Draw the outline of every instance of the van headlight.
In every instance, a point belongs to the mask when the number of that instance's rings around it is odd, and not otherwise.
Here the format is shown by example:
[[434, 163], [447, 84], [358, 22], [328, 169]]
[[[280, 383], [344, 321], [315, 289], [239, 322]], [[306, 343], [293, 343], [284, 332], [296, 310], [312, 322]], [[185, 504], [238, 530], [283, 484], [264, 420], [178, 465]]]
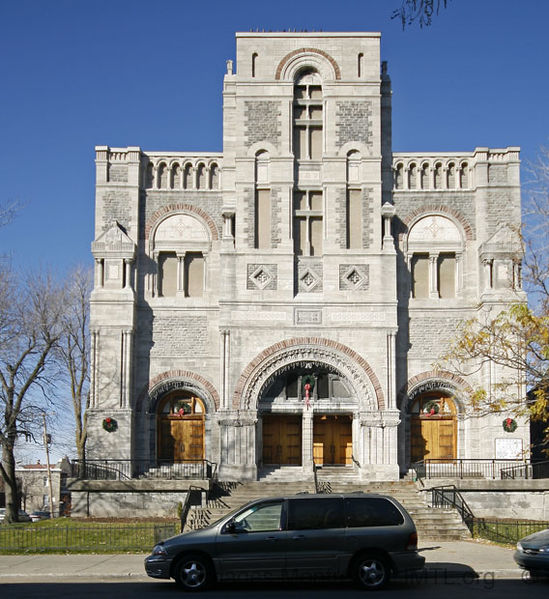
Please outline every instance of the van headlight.
[[523, 547], [521, 543], [519, 542], [518, 541], [516, 548], [517, 546], [517, 550], [522, 552], [523, 551]]
[[158, 544], [153, 547], [152, 551], [152, 555], [157, 556], [167, 556], [167, 552], [163, 544]]

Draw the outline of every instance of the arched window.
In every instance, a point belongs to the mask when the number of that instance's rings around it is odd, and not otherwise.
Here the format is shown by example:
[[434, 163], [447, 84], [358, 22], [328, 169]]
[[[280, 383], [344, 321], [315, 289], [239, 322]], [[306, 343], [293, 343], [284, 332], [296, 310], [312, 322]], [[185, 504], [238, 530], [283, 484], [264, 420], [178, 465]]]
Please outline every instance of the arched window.
[[270, 157], [268, 152], [264, 151], [260, 151], [256, 153], [255, 166], [255, 241], [254, 248], [261, 249], [271, 248], [271, 201], [270, 178]]
[[362, 78], [363, 68], [363, 60], [364, 56], [363, 53], [359, 53], [357, 59], [357, 74], [358, 78]]
[[178, 163], [174, 163], [171, 168], [170, 173], [170, 188], [175, 189], [180, 188], [181, 182], [181, 168]]
[[150, 161], [147, 165], [146, 169], [145, 180], [145, 188], [149, 189], [154, 187], [154, 166]]
[[207, 188], [206, 181], [206, 172], [205, 165], [201, 163], [200, 163], [197, 168], [197, 179], [196, 188], [199, 189], [205, 189]]
[[434, 188], [437, 189], [441, 189], [443, 181], [442, 180], [443, 171], [441, 163], [437, 163], [435, 166], [434, 171]]
[[255, 78], [256, 76], [256, 72], [257, 64], [258, 54], [254, 52], [252, 55], [251, 74], [252, 78]]
[[158, 167], [158, 174], [157, 178], [158, 184], [158, 188], [163, 189], [168, 189], [168, 169], [166, 163], [161, 163]]
[[362, 191], [359, 185], [360, 181], [360, 163], [361, 157], [359, 151], [350, 151], [347, 156], [347, 187], [346, 210], [346, 249], [357, 249], [362, 248], [362, 222], [363, 218], [362, 201]]
[[313, 70], [301, 71], [300, 76], [296, 79], [294, 87], [293, 117], [294, 121], [294, 155], [297, 160], [320, 160], [322, 156], [322, 142], [323, 112], [321, 79], [317, 72]]
[[209, 251], [210, 241], [210, 235], [205, 225], [192, 215], [186, 214], [174, 214], [160, 223], [153, 234], [151, 251], [157, 262], [157, 271], [156, 280], [153, 286], [153, 294], [162, 297], [200, 297], [204, 294], [205, 274], [205, 257]]
[[430, 188], [429, 173], [429, 167], [428, 163], [424, 163], [421, 168], [420, 179], [420, 188], [425, 190]]
[[193, 182], [193, 168], [191, 164], [187, 163], [184, 167], [183, 174], [183, 188], [186, 189], [191, 189], [194, 187]]
[[213, 163], [210, 167], [210, 189], [219, 189], [219, 168], [217, 164]]
[[401, 162], [396, 166], [395, 173], [395, 189], [399, 190], [403, 189], [404, 181], [404, 166]]
[[417, 167], [415, 163], [412, 163], [409, 167], [408, 177], [409, 183], [408, 187], [410, 188], [408, 189], [416, 189], [417, 187]]
[[447, 188], [450, 189], [455, 189], [456, 185], [456, 173], [455, 164], [451, 162], [448, 166], [447, 173]]
[[461, 165], [459, 173], [460, 181], [460, 188], [465, 189], [469, 188], [469, 179], [468, 164], [469, 163], [465, 162], [461, 164]]
[[411, 294], [413, 298], [439, 298], [443, 299], [455, 297], [461, 286], [460, 279], [460, 267], [463, 251], [463, 240], [459, 229], [453, 221], [443, 215], [430, 215], [422, 218], [411, 227], [408, 235], [407, 242], [411, 279]]

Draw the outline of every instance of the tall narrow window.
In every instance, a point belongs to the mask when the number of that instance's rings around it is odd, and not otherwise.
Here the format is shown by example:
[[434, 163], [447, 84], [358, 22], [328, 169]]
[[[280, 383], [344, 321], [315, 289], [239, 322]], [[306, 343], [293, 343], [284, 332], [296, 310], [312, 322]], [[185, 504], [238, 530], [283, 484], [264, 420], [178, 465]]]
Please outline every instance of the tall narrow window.
[[450, 189], [455, 189], [456, 185], [456, 175], [455, 164], [451, 162], [448, 166], [447, 175], [447, 188]]
[[434, 173], [434, 188], [437, 189], [441, 189], [442, 187], [442, 164], [438, 162], [435, 166]]
[[165, 253], [161, 253], [159, 257], [158, 287], [160, 296], [167, 297], [171, 297], [176, 295], [177, 287], [178, 258], [175, 253], [167, 252]]
[[348, 189], [347, 194], [347, 249], [360, 249], [362, 246], [362, 196], [360, 189]]
[[170, 188], [175, 189], [180, 188], [181, 173], [181, 169], [179, 163], [175, 163], [170, 170]]
[[363, 61], [364, 57], [363, 53], [359, 53], [357, 59], [357, 72], [358, 78], [362, 78], [363, 68]]
[[455, 297], [455, 284], [456, 262], [455, 254], [448, 254], [444, 253], [439, 255], [437, 262], [437, 282], [439, 297], [442, 298], [450, 298]]
[[186, 164], [184, 168], [183, 175], [183, 185], [184, 189], [192, 189], [193, 187], [193, 183], [192, 179], [193, 169], [191, 164]]
[[204, 164], [199, 164], [197, 170], [197, 189], [206, 189], [206, 170]]
[[256, 189], [255, 215], [256, 215], [255, 247], [259, 249], [266, 249], [271, 247], [271, 212], [270, 189]]
[[304, 160], [320, 160], [322, 156], [323, 134], [322, 135], [323, 119], [322, 90], [320, 77], [316, 72], [311, 70], [303, 73], [296, 81], [294, 89], [294, 109], [293, 113], [294, 121], [294, 154], [297, 159]]
[[149, 162], [147, 165], [146, 169], [145, 182], [145, 187], [148, 188], [153, 188], [154, 182], [154, 168], [153, 164]]
[[219, 169], [218, 165], [214, 163], [210, 167], [210, 188], [213, 189], [218, 189], [219, 187]]
[[412, 259], [411, 269], [412, 273], [412, 294], [414, 298], [425, 298], [429, 297], [429, 258], [428, 254], [415, 254]]
[[168, 175], [169, 175], [166, 163], [161, 163], [158, 168], [158, 187], [162, 189], [168, 189]]
[[303, 256], [317, 256], [322, 254], [323, 248], [323, 208], [322, 204], [323, 200], [321, 191], [303, 191], [299, 190], [294, 193], [294, 242], [295, 254]]
[[463, 163], [460, 168], [459, 174], [460, 178], [460, 188], [465, 189], [469, 187], [468, 167], [468, 163]]
[[395, 189], [403, 189], [404, 183], [404, 168], [403, 164], [399, 164], [396, 166], [395, 173]]
[[188, 252], [185, 256], [184, 267], [185, 271], [184, 275], [185, 285], [185, 296], [190, 297], [200, 297], [203, 295], [204, 281], [204, 258], [202, 253], [194, 252]]
[[429, 176], [429, 165], [427, 164], [423, 164], [421, 168], [420, 179], [420, 185], [421, 189], [429, 189], [430, 187]]
[[409, 168], [409, 174], [408, 172], [409, 182], [409, 186], [408, 184], [409, 189], [416, 189], [417, 187], [417, 168], [416, 164], [411, 164]]
[[253, 53], [252, 56], [251, 74], [252, 78], [256, 77], [256, 71], [258, 55], [257, 53]]

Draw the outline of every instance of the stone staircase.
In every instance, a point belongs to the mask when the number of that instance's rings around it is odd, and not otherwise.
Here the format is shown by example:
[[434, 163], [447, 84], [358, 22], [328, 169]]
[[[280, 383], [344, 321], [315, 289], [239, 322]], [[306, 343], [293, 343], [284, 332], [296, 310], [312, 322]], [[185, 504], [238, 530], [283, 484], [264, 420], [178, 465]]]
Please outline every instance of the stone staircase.
[[[427, 540], [459, 540], [470, 538], [470, 533], [455, 510], [433, 508], [429, 507], [425, 497], [413, 482], [407, 481], [359, 483], [351, 470], [346, 473], [338, 472], [337, 479], [327, 469], [318, 476], [322, 492], [335, 493], [344, 493], [363, 492], [387, 494], [393, 496], [408, 510], [416, 525], [420, 542]], [[211, 495], [206, 506], [192, 508], [189, 513], [185, 530], [200, 528], [214, 522], [236, 508], [250, 501], [264, 497], [285, 496], [306, 492], [313, 494], [315, 490], [313, 481], [278, 480], [281, 475], [268, 473], [263, 480], [243, 483], [219, 483], [216, 493]]]

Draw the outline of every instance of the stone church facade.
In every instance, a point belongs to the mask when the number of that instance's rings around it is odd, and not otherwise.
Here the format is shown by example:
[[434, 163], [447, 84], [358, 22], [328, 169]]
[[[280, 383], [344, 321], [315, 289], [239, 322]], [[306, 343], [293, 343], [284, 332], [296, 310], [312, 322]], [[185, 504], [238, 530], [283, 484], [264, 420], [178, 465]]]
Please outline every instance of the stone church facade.
[[[513, 433], [502, 431], [502, 415], [473, 414], [467, 400], [475, 383], [495, 384], [503, 374], [490, 363], [468, 380], [434, 368], [437, 358], [448, 348], [462, 319], [504, 309], [512, 301], [525, 300], [520, 287], [521, 249], [514, 232], [520, 220], [519, 148], [477, 148], [471, 152], [392, 153], [391, 84], [385, 63], [380, 63], [379, 33], [280, 33], [237, 33], [236, 66], [229, 60], [223, 84], [223, 153], [150, 152], [137, 147], [96, 147], [95, 287], [91, 301], [92, 375], [88, 459], [132, 461], [134, 471], [207, 461], [216, 464], [221, 480], [254, 480], [275, 467], [301, 480], [312, 475], [313, 463], [339, 466], [359, 479], [395, 480], [416, 461], [516, 457], [528, 447], [528, 426], [522, 421]], [[106, 417], [116, 421], [116, 431], [105, 430]]]

